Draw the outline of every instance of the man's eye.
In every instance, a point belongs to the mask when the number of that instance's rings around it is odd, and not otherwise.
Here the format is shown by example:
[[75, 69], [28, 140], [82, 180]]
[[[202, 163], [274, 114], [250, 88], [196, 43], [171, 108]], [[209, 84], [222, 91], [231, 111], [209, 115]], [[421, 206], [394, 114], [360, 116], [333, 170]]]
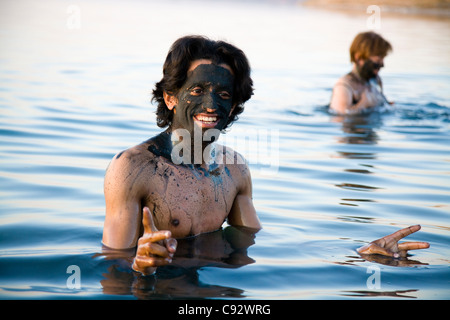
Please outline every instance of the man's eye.
[[219, 96], [223, 99], [230, 99], [231, 97], [231, 96], [228, 92], [224, 91], [220, 92], [219, 91]]
[[191, 90], [191, 95], [195, 95], [196, 96], [201, 95], [203, 92], [202, 88], [198, 87], [195, 87], [195, 88]]

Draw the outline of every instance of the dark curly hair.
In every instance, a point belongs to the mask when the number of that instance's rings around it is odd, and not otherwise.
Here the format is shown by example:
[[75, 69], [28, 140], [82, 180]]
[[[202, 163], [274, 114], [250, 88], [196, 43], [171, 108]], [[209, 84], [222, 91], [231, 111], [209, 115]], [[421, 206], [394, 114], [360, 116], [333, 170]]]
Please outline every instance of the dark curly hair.
[[158, 102], [156, 111], [157, 119], [157, 125], [162, 128], [172, 125], [173, 115], [173, 110], [169, 110], [166, 105], [164, 100], [163, 93], [165, 92], [171, 95], [176, 95], [186, 80], [188, 70], [192, 61], [199, 59], [207, 59], [218, 65], [223, 63], [228, 65], [232, 69], [234, 76], [234, 84], [232, 100], [235, 107], [224, 129], [237, 119], [237, 116], [244, 111], [243, 104], [250, 98], [253, 93], [253, 82], [250, 76], [250, 65], [243, 51], [230, 44], [223, 41], [217, 41], [211, 40], [203, 36], [194, 35], [180, 38], [173, 43], [166, 58], [163, 68], [163, 78], [155, 85], [152, 101]]

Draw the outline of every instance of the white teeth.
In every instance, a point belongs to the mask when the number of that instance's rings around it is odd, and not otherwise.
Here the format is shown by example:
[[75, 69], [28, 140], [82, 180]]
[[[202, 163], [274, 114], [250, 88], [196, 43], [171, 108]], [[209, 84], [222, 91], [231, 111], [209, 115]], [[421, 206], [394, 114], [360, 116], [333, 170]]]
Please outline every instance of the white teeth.
[[196, 119], [203, 122], [210, 122], [212, 123], [217, 121], [217, 117], [213, 117], [201, 116], [197, 116]]

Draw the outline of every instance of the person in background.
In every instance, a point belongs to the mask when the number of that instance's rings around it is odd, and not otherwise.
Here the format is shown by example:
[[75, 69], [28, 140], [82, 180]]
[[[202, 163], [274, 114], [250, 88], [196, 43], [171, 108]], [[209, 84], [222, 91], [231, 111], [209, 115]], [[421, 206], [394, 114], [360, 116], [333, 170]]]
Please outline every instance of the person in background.
[[378, 34], [374, 32], [362, 32], [355, 37], [350, 47], [350, 59], [353, 64], [352, 70], [337, 81], [333, 89], [331, 100], [329, 108], [335, 113], [342, 115], [349, 114], [351, 115], [365, 113], [376, 107], [384, 105], [385, 103], [392, 104], [392, 102], [388, 102], [383, 93], [381, 79], [379, 75], [380, 70], [384, 65], [384, 59], [392, 49], [391, 44]]
[[[340, 78], [334, 86], [329, 109], [339, 115], [353, 115], [362, 114], [368, 112], [374, 108], [386, 104], [393, 104], [392, 102], [388, 102], [382, 91], [382, 83], [379, 73], [380, 69], [384, 66], [384, 58], [392, 51], [392, 47], [390, 43], [377, 33], [368, 31], [360, 33], [355, 37], [350, 47], [350, 58], [353, 65], [352, 71]], [[428, 242], [408, 242], [398, 243], [398, 241], [407, 236], [420, 230], [421, 225], [413, 225], [371, 242], [356, 250], [362, 256], [366, 258], [380, 255], [395, 258], [405, 258], [409, 250], [425, 249], [430, 247]]]

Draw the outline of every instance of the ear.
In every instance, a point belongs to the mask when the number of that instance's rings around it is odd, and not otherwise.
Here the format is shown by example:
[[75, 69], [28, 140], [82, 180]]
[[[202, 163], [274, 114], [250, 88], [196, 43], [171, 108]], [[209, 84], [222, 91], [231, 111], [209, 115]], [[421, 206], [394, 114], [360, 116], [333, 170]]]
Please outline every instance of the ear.
[[169, 110], [172, 110], [178, 103], [178, 101], [176, 97], [172, 95], [170, 95], [164, 91], [163, 94], [163, 96], [165, 103]]

